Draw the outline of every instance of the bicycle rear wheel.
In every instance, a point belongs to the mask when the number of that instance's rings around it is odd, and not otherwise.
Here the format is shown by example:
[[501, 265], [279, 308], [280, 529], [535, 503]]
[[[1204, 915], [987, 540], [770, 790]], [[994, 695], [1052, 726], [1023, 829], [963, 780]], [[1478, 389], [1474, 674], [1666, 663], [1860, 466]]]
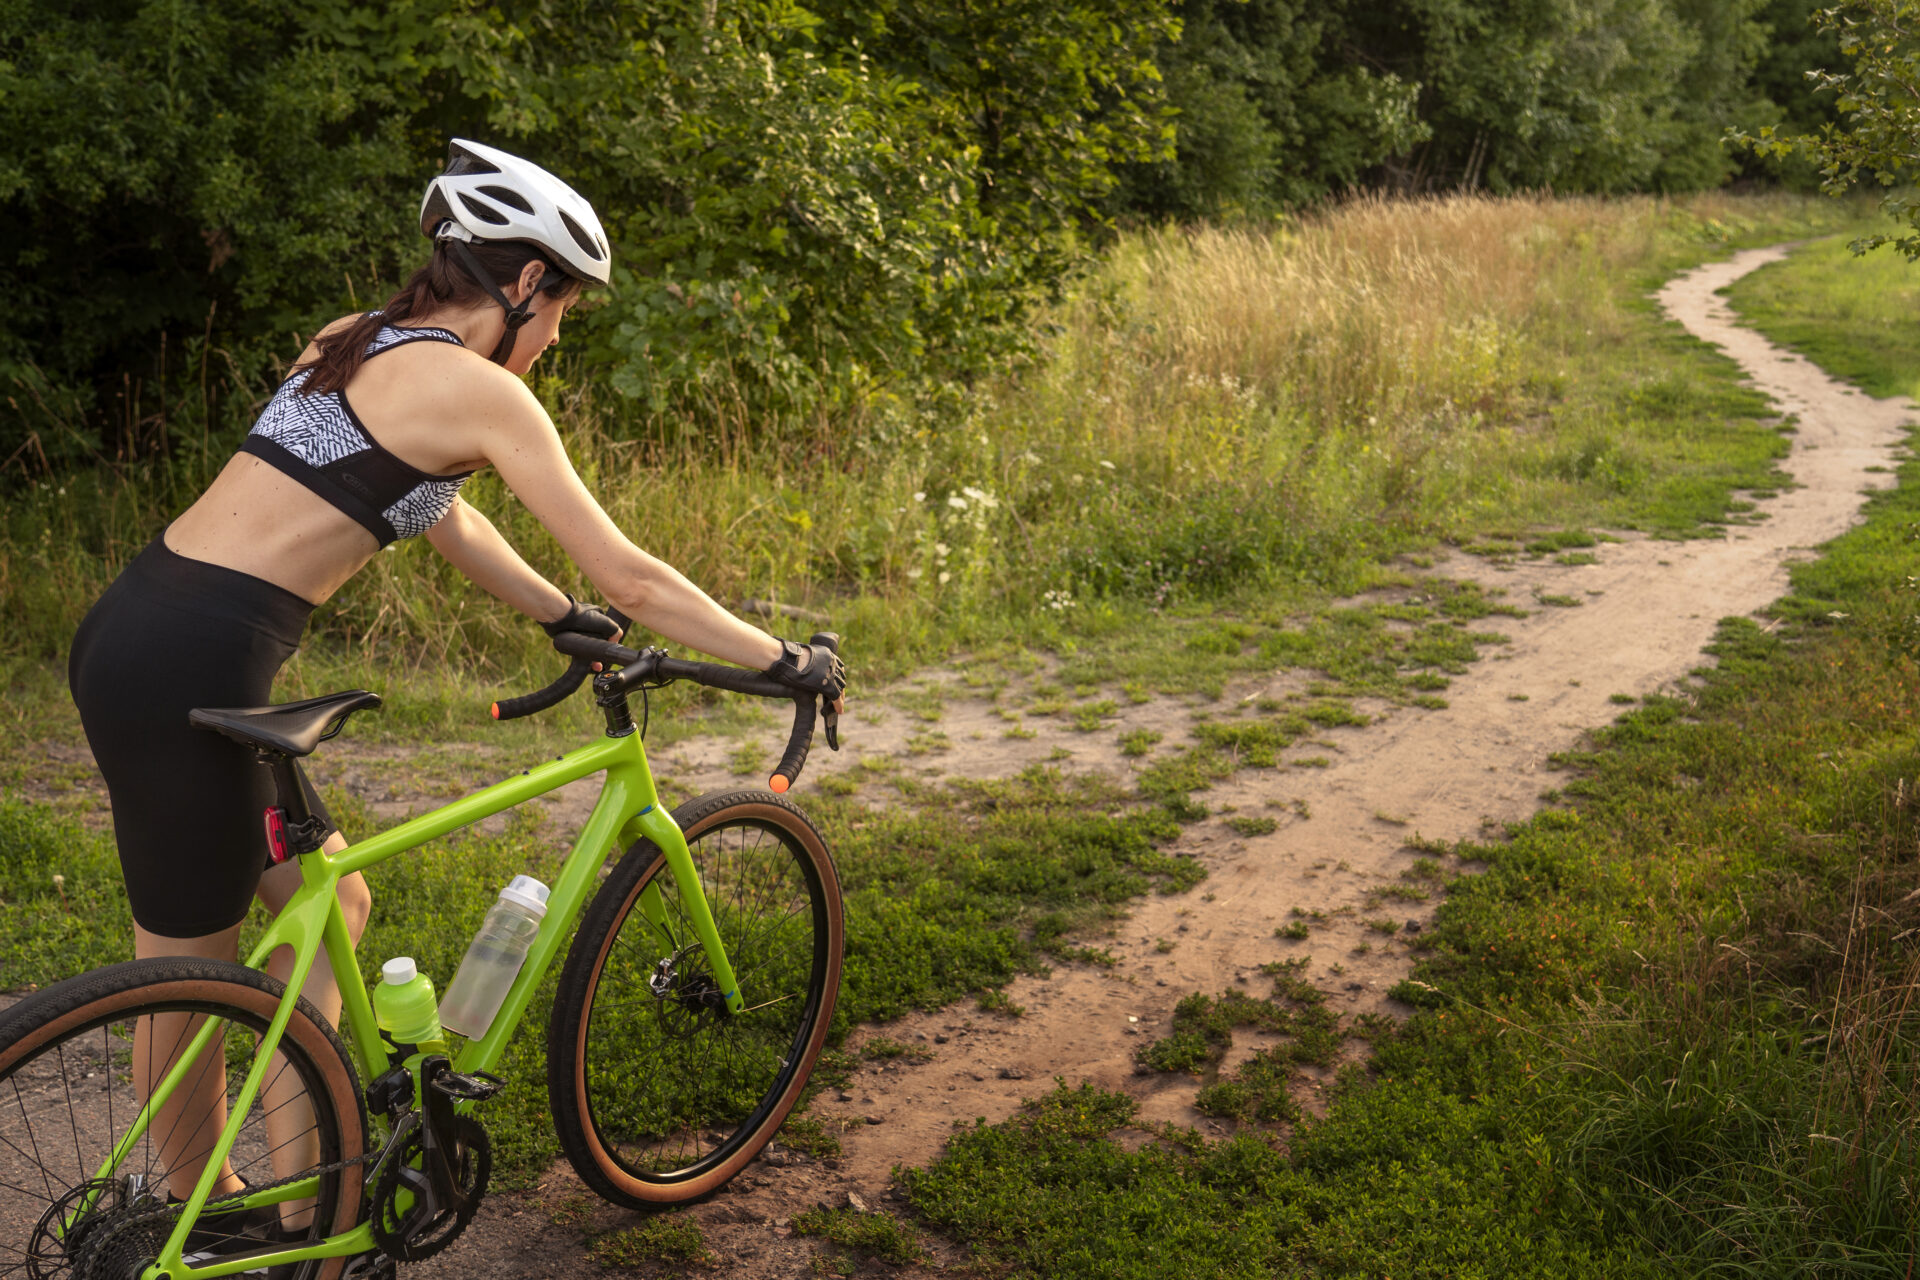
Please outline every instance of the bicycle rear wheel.
[[[235, 964], [183, 958], [136, 961], [103, 968], [45, 989], [0, 1015], [0, 1280], [138, 1276], [172, 1232], [179, 1210], [167, 1205], [168, 1173], [160, 1151], [180, 1129], [155, 1123], [114, 1163], [113, 1152], [138, 1115], [151, 1082], [134, 1081], [136, 1029], [157, 1037], [149, 1062], [177, 1058], [207, 1018], [225, 1021], [224, 1029], [188, 1068], [185, 1080], [224, 1079], [229, 1107], [254, 1060], [285, 987], [270, 976]], [[282, 1062], [304, 1089], [312, 1123], [285, 1123], [297, 1110], [281, 1116], [270, 1141], [265, 1104], [257, 1099], [243, 1122], [229, 1161], [256, 1188], [275, 1181], [274, 1148], [299, 1150], [311, 1185], [314, 1211], [290, 1237], [301, 1244], [352, 1228], [360, 1211], [361, 1165], [332, 1168], [364, 1153], [366, 1133], [358, 1083], [346, 1051], [318, 1011], [301, 1000], [278, 1046]], [[337, 1275], [340, 1259], [305, 1262], [292, 1269], [300, 1280]], [[220, 1227], [203, 1219], [195, 1249], [246, 1244], [220, 1238]], [[195, 1135], [179, 1155], [203, 1161], [215, 1138]]]
[[[549, 1026], [549, 1094], [561, 1143], [570, 1161], [590, 1187], [610, 1201], [638, 1209], [688, 1203], [713, 1194], [760, 1152], [797, 1103], [827, 1035], [839, 982], [844, 939], [839, 884], [820, 834], [794, 805], [768, 791], [738, 791], [695, 800], [675, 810], [747, 1008], [729, 1015], [663, 854], [649, 841], [637, 841], [610, 873], [584, 916], [560, 978]], [[648, 889], [658, 889], [667, 924], [664, 935], [639, 907]]]

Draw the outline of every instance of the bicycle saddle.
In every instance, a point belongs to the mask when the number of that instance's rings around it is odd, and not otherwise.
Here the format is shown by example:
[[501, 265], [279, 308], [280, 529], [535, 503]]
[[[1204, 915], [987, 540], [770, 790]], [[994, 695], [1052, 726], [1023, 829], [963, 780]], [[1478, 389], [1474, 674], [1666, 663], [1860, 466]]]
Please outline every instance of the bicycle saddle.
[[197, 728], [210, 729], [258, 751], [296, 757], [310, 755], [319, 743], [337, 734], [353, 711], [381, 706], [381, 697], [366, 690], [351, 690], [292, 703], [250, 708], [192, 708], [188, 722]]

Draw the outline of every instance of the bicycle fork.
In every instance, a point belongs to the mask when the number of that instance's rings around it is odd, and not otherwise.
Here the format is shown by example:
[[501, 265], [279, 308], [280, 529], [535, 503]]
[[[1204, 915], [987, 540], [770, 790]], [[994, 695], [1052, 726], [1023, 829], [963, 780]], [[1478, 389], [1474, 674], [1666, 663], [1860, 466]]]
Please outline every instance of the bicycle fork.
[[[662, 851], [680, 894], [681, 909], [705, 953], [714, 980], [730, 1014], [738, 1014], [746, 1008], [736, 975], [721, 939], [699, 875], [681, 830], [656, 807], [651, 807], [628, 824], [628, 832], [637, 832]], [[649, 986], [656, 998], [665, 998], [672, 992], [673, 960], [685, 943], [675, 935], [657, 877], [642, 890], [637, 906], [667, 954], [657, 965]]]

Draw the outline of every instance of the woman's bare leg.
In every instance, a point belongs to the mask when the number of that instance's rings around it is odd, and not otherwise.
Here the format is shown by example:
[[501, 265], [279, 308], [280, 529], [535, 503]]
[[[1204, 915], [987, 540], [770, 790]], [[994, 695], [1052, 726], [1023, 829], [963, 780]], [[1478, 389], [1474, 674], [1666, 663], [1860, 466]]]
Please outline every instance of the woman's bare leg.
[[[222, 1038], [216, 1037], [151, 1120], [147, 1133], [156, 1140], [171, 1193], [182, 1200], [191, 1195], [227, 1118], [226, 1075]], [[133, 1073], [142, 1103], [167, 1074], [204, 1022], [204, 1015], [177, 1013], [140, 1018], [135, 1027]], [[138, 959], [181, 956], [233, 961], [236, 957], [239, 926], [198, 938], [176, 938], [150, 933], [135, 924], [135, 953]], [[223, 1162], [213, 1193], [226, 1194], [239, 1190], [242, 1184], [229, 1163]]]
[[[275, 1179], [289, 1177], [314, 1166], [320, 1157], [312, 1109], [296, 1076], [286, 1070], [286, 1060], [277, 1052], [261, 1093]], [[336, 890], [350, 939], [357, 945], [365, 927], [372, 899], [363, 875], [355, 873], [340, 880]], [[337, 1023], [342, 999], [324, 951], [315, 960], [301, 993], [331, 1023]], [[265, 873], [256, 894], [277, 915], [302, 883], [297, 866], [288, 862]], [[311, 1223], [312, 1199], [284, 1202], [281, 1207], [282, 1225], [289, 1229], [305, 1230]], [[281, 946], [270, 955], [266, 970], [285, 983], [291, 979], [294, 957], [292, 947]], [[328, 855], [345, 849], [346, 839], [336, 831], [322, 847]]]

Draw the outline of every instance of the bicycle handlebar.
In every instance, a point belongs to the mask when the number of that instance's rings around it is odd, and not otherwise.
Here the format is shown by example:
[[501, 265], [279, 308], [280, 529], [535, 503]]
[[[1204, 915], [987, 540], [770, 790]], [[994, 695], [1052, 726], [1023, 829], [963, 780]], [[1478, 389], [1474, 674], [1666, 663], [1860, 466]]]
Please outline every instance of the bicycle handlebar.
[[[768, 783], [771, 790], [784, 795], [798, 778], [806, 762], [819, 713], [813, 693], [794, 688], [763, 673], [724, 664], [674, 659], [657, 649], [635, 650], [614, 642], [576, 632], [564, 632], [553, 638], [554, 649], [573, 658], [567, 670], [548, 686], [533, 693], [495, 702], [490, 711], [496, 720], [519, 718], [552, 707], [575, 693], [595, 667], [620, 667], [607, 691], [625, 694], [633, 688], [683, 680], [750, 696], [791, 699], [795, 704], [794, 719], [786, 749]], [[838, 751], [837, 712], [826, 708], [827, 734], [830, 748]], [[832, 633], [817, 633], [809, 641], [838, 651], [839, 637]], [[625, 629], [630, 621], [613, 609], [608, 614]]]
[[523, 717], [552, 707], [573, 694], [591, 671], [592, 663], [584, 658], [576, 658], [562, 675], [546, 687], [530, 694], [497, 701], [492, 704], [490, 711], [492, 718], [500, 721]]

